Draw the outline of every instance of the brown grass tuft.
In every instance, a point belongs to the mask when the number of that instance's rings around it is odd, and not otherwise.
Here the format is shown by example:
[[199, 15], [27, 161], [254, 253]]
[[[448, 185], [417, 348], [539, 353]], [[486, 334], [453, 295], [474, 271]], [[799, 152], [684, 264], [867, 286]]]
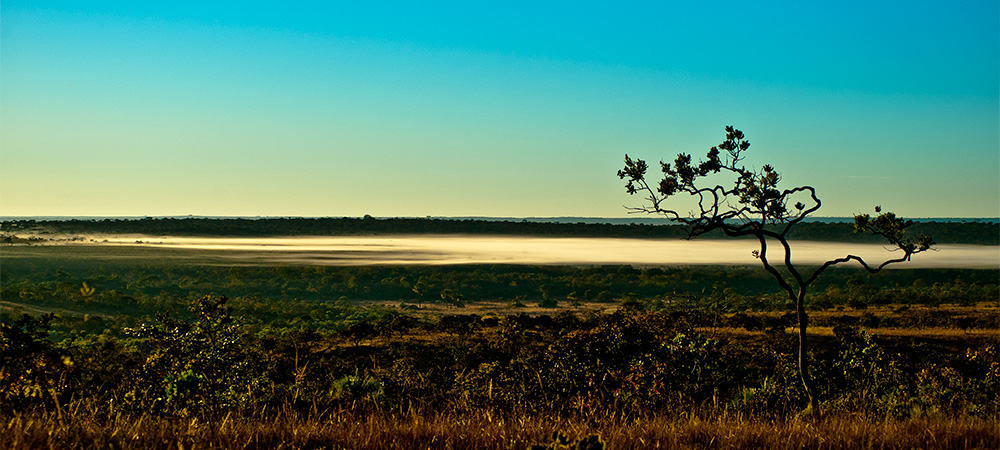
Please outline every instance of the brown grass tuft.
[[53, 413], [15, 414], [6, 418], [0, 438], [0, 447], [12, 449], [66, 448], [83, 449], [115, 448], [124, 450], [137, 449], [189, 450], [196, 449], [525, 449], [533, 443], [546, 442], [556, 429], [572, 439], [599, 434], [611, 449], [883, 449], [981, 449], [1000, 448], [1000, 426], [994, 420], [952, 419], [870, 420], [833, 417], [816, 420], [766, 420], [748, 416], [668, 418], [582, 418], [523, 416], [515, 415], [503, 417], [487, 412], [440, 414], [411, 413], [397, 415], [361, 414], [340, 410], [310, 415], [283, 412], [270, 416], [255, 414], [245, 416], [230, 414], [214, 423], [146, 415], [100, 417], [79, 414], [60, 421]]

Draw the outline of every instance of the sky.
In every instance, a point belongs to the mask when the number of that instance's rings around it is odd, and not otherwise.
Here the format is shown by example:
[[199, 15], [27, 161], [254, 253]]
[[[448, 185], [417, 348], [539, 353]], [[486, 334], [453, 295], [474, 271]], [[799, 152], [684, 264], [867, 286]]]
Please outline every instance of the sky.
[[679, 151], [701, 156], [724, 139], [726, 124], [742, 129], [752, 144], [744, 163], [751, 168], [771, 163], [783, 176], [781, 187], [814, 186], [823, 204], [816, 216], [845, 216], [872, 211], [876, 204], [905, 217], [999, 217], [1000, 201], [1000, 6], [996, 1], [816, 2], [472, 2], [36, 1], [4, 0], [0, 5], [0, 216], [364, 216], [622, 217], [643, 199], [628, 195], [616, 174], [625, 154], [652, 162], [672, 160]]

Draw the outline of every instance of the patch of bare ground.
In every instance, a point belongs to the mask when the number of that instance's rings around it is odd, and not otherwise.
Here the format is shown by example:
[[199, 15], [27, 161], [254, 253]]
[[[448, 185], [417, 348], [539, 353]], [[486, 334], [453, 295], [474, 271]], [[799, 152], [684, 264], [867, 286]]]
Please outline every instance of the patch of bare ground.
[[[973, 338], [1000, 339], [1000, 329], [969, 329], [965, 330], [945, 327], [903, 328], [873, 328], [859, 327], [859, 329], [871, 334], [886, 337], [927, 337], [959, 339], [963, 340]], [[720, 327], [695, 327], [699, 331], [710, 336], [726, 336], [730, 337], [749, 336], [765, 336], [767, 331], [748, 331], [740, 328]], [[809, 326], [808, 333], [813, 336], [825, 336], [830, 337], [835, 336], [834, 327], [826, 326]], [[782, 332], [787, 335], [797, 335], [798, 331], [795, 327], [788, 327]]]
[[110, 318], [114, 317], [113, 315], [100, 313], [69, 310], [63, 308], [40, 305], [33, 305], [24, 303], [5, 301], [0, 301], [0, 312], [5, 312], [17, 314], [21, 314], [26, 313], [36, 315], [51, 313], [77, 317], [82, 317], [87, 315], [98, 316], [105, 318]]
[[395, 309], [402, 313], [422, 318], [438, 318], [445, 315], [464, 314], [475, 314], [485, 317], [495, 316], [500, 317], [508, 315], [527, 314], [532, 316], [553, 315], [569, 312], [581, 316], [601, 312], [608, 313], [616, 311], [619, 305], [615, 303], [583, 302], [578, 306], [571, 306], [565, 301], [560, 302], [560, 306], [553, 308], [549, 308], [537, 306], [537, 302], [524, 302], [524, 306], [513, 306], [513, 301], [480, 301], [467, 303], [462, 307], [441, 303], [403, 303], [403, 307], [399, 300], [362, 300], [355, 303], [364, 307], [375, 306]]

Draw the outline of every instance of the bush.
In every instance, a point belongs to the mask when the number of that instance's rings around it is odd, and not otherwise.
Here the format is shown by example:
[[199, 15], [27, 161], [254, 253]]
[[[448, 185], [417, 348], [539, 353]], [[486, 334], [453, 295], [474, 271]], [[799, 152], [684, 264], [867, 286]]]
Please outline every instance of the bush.
[[156, 317], [156, 323], [132, 331], [140, 339], [148, 355], [137, 379], [135, 392], [145, 396], [140, 403], [145, 407], [164, 410], [184, 416], [200, 416], [216, 414], [227, 408], [236, 408], [252, 403], [261, 383], [260, 367], [255, 367], [256, 358], [251, 358], [254, 346], [234, 322], [226, 306], [227, 298], [206, 296], [193, 301], [189, 309], [198, 319], [194, 322], [179, 320], [168, 314], [161, 314]]
[[0, 321], [0, 399], [11, 408], [26, 408], [45, 405], [58, 404], [58, 397], [62, 394], [73, 368], [72, 359], [48, 340], [50, 324], [55, 317], [52, 313], [34, 318], [26, 314], [18, 319]]

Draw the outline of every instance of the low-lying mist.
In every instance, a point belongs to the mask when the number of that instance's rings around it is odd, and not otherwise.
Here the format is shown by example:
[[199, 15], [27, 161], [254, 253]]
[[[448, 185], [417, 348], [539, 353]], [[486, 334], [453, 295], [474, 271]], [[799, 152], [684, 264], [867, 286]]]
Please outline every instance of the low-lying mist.
[[[333, 237], [219, 238], [160, 237], [139, 238], [133, 237], [107, 237], [104, 245], [133, 246], [216, 251], [244, 262], [269, 263], [297, 263], [323, 265], [422, 264], [498, 264], [585, 265], [621, 264], [640, 265], [735, 265], [758, 264], [751, 252], [759, 248], [755, 240], [664, 240], [597, 238], [552, 238], [489, 236], [403, 236]], [[940, 245], [933, 251], [916, 255], [907, 263], [888, 266], [894, 268], [1000, 268], [1000, 246], [954, 245]], [[887, 259], [897, 258], [900, 253], [882, 245], [800, 241], [792, 243], [792, 260], [797, 264], [820, 264], [828, 260], [852, 254], [865, 258], [870, 264], [878, 264]], [[769, 260], [778, 264], [783, 257], [780, 247], [775, 243], [769, 246]]]

